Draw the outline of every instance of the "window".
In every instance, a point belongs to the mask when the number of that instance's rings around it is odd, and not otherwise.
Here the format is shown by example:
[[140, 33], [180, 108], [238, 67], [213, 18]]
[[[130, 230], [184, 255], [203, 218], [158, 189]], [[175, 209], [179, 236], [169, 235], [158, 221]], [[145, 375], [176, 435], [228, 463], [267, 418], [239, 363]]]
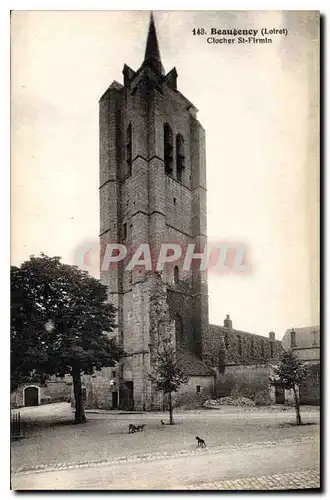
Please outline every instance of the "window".
[[180, 342], [181, 341], [183, 341], [183, 336], [184, 338], [183, 331], [183, 322], [182, 318], [178, 313], [175, 318], [175, 326], [176, 340]]
[[120, 343], [123, 347], [124, 341], [124, 335], [122, 330], [120, 333]]
[[201, 391], [201, 387], [202, 386], [198, 385], [196, 387], [196, 392], [198, 395]]
[[126, 154], [127, 170], [128, 176], [132, 176], [132, 126], [130, 123], [127, 129], [126, 140]]
[[315, 372], [313, 375], [313, 380], [314, 384], [319, 384], [320, 380], [319, 372]]
[[125, 241], [127, 237], [127, 225], [125, 222], [123, 225], [123, 241]]
[[252, 359], [254, 356], [254, 340], [252, 336], [250, 343], [250, 355]]
[[177, 284], [179, 283], [179, 278], [180, 280], [179, 273], [179, 268], [178, 266], [174, 266], [174, 283]]
[[238, 354], [241, 355], [242, 355], [242, 340], [240, 335], [237, 336], [238, 350]]
[[228, 340], [228, 336], [227, 331], [224, 336], [225, 346], [226, 350], [228, 350], [229, 344]]
[[274, 344], [272, 341], [270, 344], [270, 357], [273, 358], [274, 356]]
[[165, 171], [168, 175], [172, 175], [173, 173], [173, 134], [170, 126], [166, 123], [164, 126], [164, 159]]
[[291, 333], [290, 331], [291, 339], [291, 348], [296, 347], [296, 333], [292, 327]]
[[264, 341], [261, 341], [261, 356], [263, 359], [265, 355], [264, 346]]
[[122, 379], [124, 375], [124, 368], [123, 364], [121, 364], [120, 368], [120, 372]]
[[112, 378], [116, 378], [116, 371], [112, 371]]
[[183, 138], [179, 133], [176, 137], [176, 160], [177, 174], [177, 178], [181, 183], [183, 178], [183, 173], [185, 166], [184, 142]]

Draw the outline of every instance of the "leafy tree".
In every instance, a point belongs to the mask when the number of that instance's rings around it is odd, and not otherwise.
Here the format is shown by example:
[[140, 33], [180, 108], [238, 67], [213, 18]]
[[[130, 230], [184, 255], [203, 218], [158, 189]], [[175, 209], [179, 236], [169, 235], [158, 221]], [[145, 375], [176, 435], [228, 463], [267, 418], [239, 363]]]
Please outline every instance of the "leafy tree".
[[308, 367], [299, 360], [293, 351], [285, 351], [282, 358], [274, 369], [270, 380], [271, 384], [279, 386], [285, 389], [292, 389], [294, 394], [296, 417], [296, 424], [301, 426], [302, 420], [301, 422], [300, 410], [299, 397], [297, 389], [308, 376], [309, 372]]
[[77, 267], [61, 263], [59, 257], [49, 257], [41, 253], [40, 257], [32, 257], [18, 268], [12, 268], [12, 319], [11, 338], [13, 387], [18, 384], [19, 379], [32, 373], [54, 375], [62, 377], [66, 374], [72, 375], [75, 400], [75, 422], [81, 423], [86, 421], [82, 399], [81, 382], [81, 373], [90, 374], [106, 366], [112, 366], [123, 354], [122, 350], [115, 340], [108, 335], [114, 328], [115, 307], [107, 301], [107, 291], [104, 285]]
[[11, 269], [11, 391], [15, 390], [22, 384], [36, 382], [43, 382], [47, 377], [43, 372], [42, 366], [47, 362], [47, 355], [45, 347], [45, 318], [40, 309], [34, 305], [34, 301], [31, 294], [26, 292], [28, 286], [26, 273], [18, 267], [12, 266]]
[[157, 391], [162, 391], [164, 395], [168, 395], [169, 409], [170, 425], [174, 425], [173, 414], [173, 410], [172, 393], [177, 391], [181, 385], [188, 381], [188, 377], [182, 369], [176, 356], [175, 348], [171, 342], [163, 342], [163, 344], [156, 355], [154, 369], [154, 373], [148, 375], [149, 378]]

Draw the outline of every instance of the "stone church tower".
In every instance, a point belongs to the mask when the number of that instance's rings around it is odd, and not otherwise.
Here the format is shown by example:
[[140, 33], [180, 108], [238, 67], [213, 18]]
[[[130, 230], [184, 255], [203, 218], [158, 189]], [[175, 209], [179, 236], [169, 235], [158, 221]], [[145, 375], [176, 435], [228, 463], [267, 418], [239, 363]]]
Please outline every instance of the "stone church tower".
[[122, 263], [100, 271], [102, 282], [108, 286], [110, 300], [117, 309], [117, 338], [122, 344], [127, 355], [116, 369], [119, 404], [121, 408], [137, 410], [159, 408], [159, 394], [155, 394], [147, 377], [152, 365], [153, 352], [165, 330], [175, 336], [177, 344], [200, 357], [202, 353], [202, 338], [208, 327], [208, 303], [207, 280], [197, 265], [187, 271], [183, 271], [183, 259], [167, 265], [161, 274], [141, 266], [126, 270], [131, 254], [142, 244], [149, 244], [154, 265], [162, 243], [179, 244], [184, 256], [188, 244], [196, 244], [195, 252], [202, 250], [206, 240], [206, 179], [204, 130], [197, 120], [195, 107], [177, 88], [177, 72], [175, 68], [166, 74], [162, 64], [153, 16], [151, 14], [144, 60], [137, 72], [125, 64], [123, 70], [123, 85], [114, 81], [100, 99], [100, 224], [101, 264], [105, 246], [110, 243], [121, 243], [127, 247], [128, 255]]

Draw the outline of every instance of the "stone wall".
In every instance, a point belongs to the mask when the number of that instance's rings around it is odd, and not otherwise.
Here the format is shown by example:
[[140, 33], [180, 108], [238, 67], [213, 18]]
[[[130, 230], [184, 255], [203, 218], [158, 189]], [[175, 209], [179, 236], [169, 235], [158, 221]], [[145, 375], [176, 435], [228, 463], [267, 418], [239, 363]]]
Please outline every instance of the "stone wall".
[[242, 396], [251, 398], [260, 404], [268, 404], [275, 401], [274, 396], [272, 399], [272, 393], [269, 381], [269, 376], [271, 373], [271, 364], [265, 363], [255, 363], [257, 364], [228, 365], [225, 367], [225, 371], [217, 376], [216, 388], [215, 392], [217, 397], [223, 397], [231, 395], [240, 397]]
[[30, 384], [25, 384], [20, 387], [15, 391], [11, 393], [10, 400], [12, 408], [24, 407], [24, 390], [28, 387], [37, 387], [39, 392], [39, 404], [43, 404], [57, 402], [66, 401], [70, 398], [71, 394], [71, 388], [72, 384], [69, 376], [62, 379], [58, 379], [54, 377], [44, 385], [42, 386], [39, 384], [32, 383]]
[[183, 384], [179, 389], [177, 393], [179, 395], [183, 394], [194, 395], [196, 394], [209, 396], [212, 392], [214, 388], [215, 377], [211, 376], [191, 376], [186, 384]]
[[214, 325], [210, 325], [207, 334], [203, 339], [203, 359], [212, 366], [222, 369], [228, 365], [237, 365], [261, 363], [270, 362], [278, 360], [281, 356], [283, 349], [280, 341], [274, 340], [273, 335], [269, 338], [247, 332], [225, 327]]
[[312, 405], [320, 405], [320, 363], [314, 364], [309, 364], [310, 373], [308, 377], [304, 382], [301, 387], [300, 392], [300, 400], [301, 404]]

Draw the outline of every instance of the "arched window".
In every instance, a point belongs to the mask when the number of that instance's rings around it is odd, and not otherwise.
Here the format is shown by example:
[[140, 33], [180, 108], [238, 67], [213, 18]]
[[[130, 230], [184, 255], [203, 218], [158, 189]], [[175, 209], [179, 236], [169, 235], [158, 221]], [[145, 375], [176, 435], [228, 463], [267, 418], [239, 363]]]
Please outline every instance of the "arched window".
[[180, 276], [179, 273], [179, 268], [178, 266], [174, 266], [174, 283], [177, 284], [179, 283]]
[[177, 178], [181, 183], [183, 178], [183, 173], [185, 166], [184, 140], [183, 137], [179, 134], [177, 134], [176, 139], [176, 162], [177, 174]]
[[178, 342], [183, 341], [184, 336], [183, 331], [183, 322], [182, 318], [178, 313], [175, 318], [175, 329], [176, 339]]
[[132, 127], [131, 122], [127, 128], [126, 139], [126, 154], [127, 168], [127, 172], [128, 176], [132, 176]]
[[168, 175], [172, 175], [173, 173], [173, 134], [170, 126], [166, 123], [165, 125], [164, 123], [164, 157], [165, 171]]

